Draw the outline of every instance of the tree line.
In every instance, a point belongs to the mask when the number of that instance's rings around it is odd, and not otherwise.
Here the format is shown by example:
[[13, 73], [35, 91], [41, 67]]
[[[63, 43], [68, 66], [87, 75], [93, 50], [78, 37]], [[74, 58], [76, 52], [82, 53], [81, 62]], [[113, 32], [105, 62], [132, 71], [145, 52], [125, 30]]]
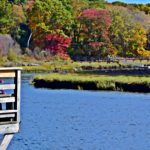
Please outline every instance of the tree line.
[[33, 54], [33, 52], [38, 50], [40, 54], [47, 56], [49, 54], [58, 56], [65, 59], [71, 58], [76, 60], [77, 59], [97, 60], [109, 56], [132, 57], [139, 57], [150, 58], [150, 23], [150, 19], [149, 15], [150, 5], [148, 4], [144, 5], [140, 4], [128, 4], [116, 1], [117, 2], [109, 3], [103, 0], [0, 0], [0, 34], [10, 34], [14, 40], [18, 42], [22, 48], [22, 53], [29, 53], [29, 48]]

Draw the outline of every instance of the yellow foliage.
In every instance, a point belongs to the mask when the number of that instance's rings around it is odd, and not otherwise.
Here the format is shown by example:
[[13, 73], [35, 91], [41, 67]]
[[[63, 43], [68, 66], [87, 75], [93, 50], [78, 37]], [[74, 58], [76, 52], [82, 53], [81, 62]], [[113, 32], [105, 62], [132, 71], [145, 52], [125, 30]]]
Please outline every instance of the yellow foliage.
[[138, 49], [138, 54], [141, 56], [146, 58], [150, 58], [150, 51], [143, 49], [139, 50]]

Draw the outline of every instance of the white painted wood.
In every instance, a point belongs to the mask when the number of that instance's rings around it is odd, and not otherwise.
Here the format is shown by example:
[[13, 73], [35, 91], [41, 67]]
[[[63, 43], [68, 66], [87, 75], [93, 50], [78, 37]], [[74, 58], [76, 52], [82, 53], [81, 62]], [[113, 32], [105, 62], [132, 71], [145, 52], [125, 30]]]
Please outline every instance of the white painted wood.
[[11, 97], [13, 95], [9, 94], [0, 94], [0, 98]]
[[15, 84], [3, 84], [1, 85], [0, 86], [0, 90], [15, 89]]
[[0, 123], [0, 134], [4, 134], [15, 133], [19, 132], [19, 123], [13, 124], [8, 123], [10, 124], [6, 124], [2, 123], [1, 125]]
[[0, 103], [6, 103], [15, 102], [15, 97], [5, 97], [1, 98], [0, 96]]
[[15, 116], [15, 114], [3, 114], [5, 115], [2, 114], [1, 113], [0, 118], [14, 118]]
[[0, 71], [0, 78], [11, 78], [15, 77], [15, 71], [7, 70], [9, 71]]
[[4, 114], [17, 113], [19, 111], [15, 110], [0, 110], [0, 115], [3, 114]]
[[0, 71], [11, 70], [22, 70], [22, 68], [18, 67], [0, 67]]
[[0, 144], [0, 150], [7, 150], [8, 147], [10, 142], [11, 142], [12, 138], [13, 138], [14, 134], [8, 134], [4, 135], [2, 142]]

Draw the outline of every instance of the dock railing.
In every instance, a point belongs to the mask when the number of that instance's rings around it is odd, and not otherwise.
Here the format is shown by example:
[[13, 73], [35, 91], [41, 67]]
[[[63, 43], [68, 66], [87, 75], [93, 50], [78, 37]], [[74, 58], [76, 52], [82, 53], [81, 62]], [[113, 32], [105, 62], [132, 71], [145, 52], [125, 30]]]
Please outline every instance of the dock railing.
[[19, 132], [20, 118], [20, 98], [21, 80], [21, 68], [16, 68], [12, 67], [14, 68], [0, 68], [0, 134], [4, 136], [3, 137], [0, 143], [0, 150], [6, 150], [12, 138], [15, 133]]

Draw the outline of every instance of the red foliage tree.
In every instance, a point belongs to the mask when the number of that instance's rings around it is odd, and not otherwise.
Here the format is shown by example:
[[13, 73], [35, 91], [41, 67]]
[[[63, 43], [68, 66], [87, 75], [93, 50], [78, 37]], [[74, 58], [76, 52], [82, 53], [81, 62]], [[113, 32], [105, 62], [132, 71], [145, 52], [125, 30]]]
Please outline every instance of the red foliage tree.
[[69, 58], [69, 54], [68, 56], [66, 49], [67, 51], [67, 49], [70, 45], [72, 40], [70, 39], [72, 38], [68, 38], [63, 36], [55, 35], [47, 34], [45, 38], [45, 42], [46, 44], [45, 49], [49, 50], [52, 54], [57, 55], [64, 59], [68, 59]]
[[[83, 46], [86, 52], [92, 56], [98, 56], [107, 55], [108, 52], [107, 51], [111, 45], [111, 43], [109, 37], [109, 29], [111, 25], [111, 18], [109, 12], [106, 10], [88, 9], [85, 10], [83, 10], [81, 14], [78, 19], [78, 20], [80, 24], [80, 36], [81, 42], [82, 44], [87, 46]], [[110, 50], [109, 51], [110, 53]]]

